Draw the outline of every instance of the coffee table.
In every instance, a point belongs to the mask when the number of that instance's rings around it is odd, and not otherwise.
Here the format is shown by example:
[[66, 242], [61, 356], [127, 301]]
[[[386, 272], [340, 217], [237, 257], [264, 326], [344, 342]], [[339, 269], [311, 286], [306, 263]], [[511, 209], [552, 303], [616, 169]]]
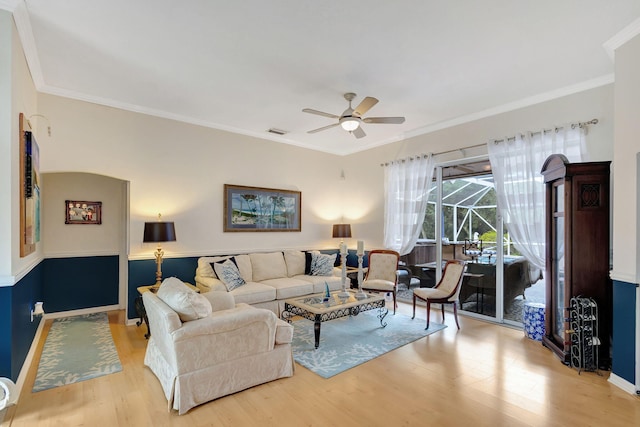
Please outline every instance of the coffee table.
[[319, 348], [320, 332], [320, 326], [322, 322], [328, 321], [347, 316], [356, 316], [362, 311], [366, 311], [378, 308], [379, 312], [377, 316], [379, 318], [381, 326], [384, 328], [387, 324], [384, 320], [388, 312], [385, 306], [385, 300], [383, 294], [367, 293], [365, 298], [356, 298], [356, 290], [348, 290], [349, 297], [339, 297], [340, 291], [332, 292], [328, 298], [323, 294], [316, 294], [308, 296], [288, 299], [284, 301], [284, 309], [281, 315], [282, 319], [290, 323], [292, 317], [298, 315], [307, 319], [314, 321], [315, 348]]

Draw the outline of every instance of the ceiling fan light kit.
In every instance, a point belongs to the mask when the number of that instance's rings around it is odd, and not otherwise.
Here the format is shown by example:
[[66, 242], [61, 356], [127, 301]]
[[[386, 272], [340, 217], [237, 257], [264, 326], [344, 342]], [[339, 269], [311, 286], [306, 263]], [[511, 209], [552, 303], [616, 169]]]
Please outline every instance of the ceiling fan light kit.
[[355, 117], [350, 116], [348, 117], [342, 117], [338, 120], [342, 128], [347, 131], [351, 132], [358, 128], [360, 124], [360, 119]]
[[372, 97], [365, 97], [361, 103], [353, 110], [351, 102], [357, 94], [349, 92], [344, 94], [344, 98], [349, 102], [349, 107], [340, 116], [308, 108], [301, 110], [304, 112], [334, 119], [338, 119], [339, 122], [306, 132], [308, 133], [315, 133], [335, 127], [339, 125], [345, 130], [351, 133], [358, 139], [367, 135], [362, 128], [360, 123], [389, 124], [400, 124], [405, 121], [405, 117], [381, 117], [361, 118], [366, 112], [379, 102], [377, 99]]

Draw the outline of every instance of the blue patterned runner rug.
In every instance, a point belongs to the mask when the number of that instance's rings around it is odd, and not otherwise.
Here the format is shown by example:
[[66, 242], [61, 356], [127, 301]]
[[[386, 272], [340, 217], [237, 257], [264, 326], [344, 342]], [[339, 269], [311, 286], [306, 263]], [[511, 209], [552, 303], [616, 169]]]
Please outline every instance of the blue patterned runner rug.
[[399, 314], [394, 315], [390, 314], [385, 318], [387, 326], [381, 329], [376, 310], [363, 312], [356, 316], [350, 316], [322, 323], [321, 328], [319, 349], [315, 349], [315, 343], [313, 321], [301, 319], [294, 322], [294, 335], [292, 343], [294, 358], [296, 362], [325, 378], [329, 378], [344, 371], [433, 333], [445, 329], [445, 325], [431, 322], [429, 330], [425, 330], [426, 323], [425, 319], [415, 319]]
[[35, 392], [86, 380], [121, 371], [122, 367], [111, 334], [107, 312], [54, 319], [47, 336], [40, 360], [33, 390]]

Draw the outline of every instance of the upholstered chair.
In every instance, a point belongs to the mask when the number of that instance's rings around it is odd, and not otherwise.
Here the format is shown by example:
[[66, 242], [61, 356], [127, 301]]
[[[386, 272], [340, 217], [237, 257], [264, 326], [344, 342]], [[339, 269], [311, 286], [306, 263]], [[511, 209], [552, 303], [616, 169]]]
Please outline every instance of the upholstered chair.
[[151, 334], [145, 355], [144, 364], [149, 367], [159, 380], [170, 408], [182, 415], [197, 405], [271, 381], [293, 375], [294, 365], [291, 344], [293, 336], [293, 326], [280, 319], [270, 310], [253, 307], [243, 303], [236, 304], [231, 293], [212, 291], [200, 295], [184, 285], [178, 278], [166, 278], [157, 293], [145, 292], [142, 296], [149, 322]]
[[440, 303], [442, 308], [442, 320], [444, 324], [444, 304], [453, 304], [454, 317], [458, 330], [460, 328], [457, 316], [457, 304], [464, 274], [465, 268], [465, 261], [461, 260], [451, 260], [446, 263], [441, 280], [434, 288], [419, 288], [414, 290], [413, 295], [413, 318], [415, 318], [416, 300], [419, 299], [426, 302], [427, 312], [426, 329], [429, 329], [430, 313], [430, 307], [432, 303]]
[[395, 315], [397, 304], [396, 300], [397, 288], [397, 274], [399, 258], [399, 253], [392, 250], [379, 250], [370, 250], [368, 258], [368, 269], [367, 274], [362, 284], [362, 289], [365, 290], [383, 292], [389, 292], [393, 294], [394, 313]]

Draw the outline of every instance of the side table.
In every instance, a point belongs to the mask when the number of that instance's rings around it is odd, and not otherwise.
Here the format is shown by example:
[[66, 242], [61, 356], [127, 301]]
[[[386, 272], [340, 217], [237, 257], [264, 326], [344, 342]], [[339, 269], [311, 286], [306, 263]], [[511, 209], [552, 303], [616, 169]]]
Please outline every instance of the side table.
[[[155, 285], [145, 285], [137, 288], [138, 294], [134, 302], [136, 311], [138, 315], [139, 319], [136, 323], [138, 327], [144, 322], [147, 327], [147, 331], [144, 336], [147, 340], [150, 336], [150, 329], [148, 320], [142, 297], [142, 294], [149, 291], [153, 292], [157, 292]], [[189, 283], [184, 282], [185, 285], [193, 290], [198, 293], [200, 293], [200, 289], [193, 285]]]

